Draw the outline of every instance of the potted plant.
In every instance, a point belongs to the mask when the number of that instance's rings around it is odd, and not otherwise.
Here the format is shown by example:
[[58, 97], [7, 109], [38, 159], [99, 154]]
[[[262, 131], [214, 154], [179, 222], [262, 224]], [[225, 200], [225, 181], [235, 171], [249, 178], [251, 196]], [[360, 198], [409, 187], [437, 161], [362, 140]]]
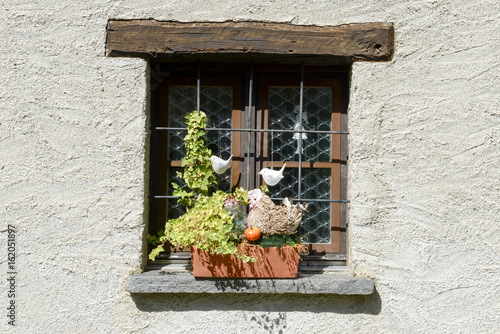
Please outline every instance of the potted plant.
[[[195, 111], [186, 116], [188, 129], [185, 139], [186, 157], [182, 159], [183, 172], [178, 174], [187, 183], [188, 191], [173, 183], [174, 195], [179, 197], [179, 203], [186, 205], [186, 213], [180, 217], [166, 222], [165, 229], [157, 236], [148, 236], [149, 241], [155, 246], [148, 257], [152, 260], [162, 251], [167, 239], [173, 247], [183, 248], [190, 247], [193, 267], [193, 276], [198, 277], [273, 277], [277, 278], [296, 277], [300, 258], [300, 240], [294, 233], [307, 206], [292, 205], [289, 201], [278, 207], [265, 194], [267, 188], [248, 191], [238, 187], [231, 194], [219, 190], [210, 193], [210, 188], [216, 184], [216, 180], [210, 158], [212, 152], [205, 145], [206, 114]], [[246, 209], [249, 204], [250, 213], [247, 218]]]

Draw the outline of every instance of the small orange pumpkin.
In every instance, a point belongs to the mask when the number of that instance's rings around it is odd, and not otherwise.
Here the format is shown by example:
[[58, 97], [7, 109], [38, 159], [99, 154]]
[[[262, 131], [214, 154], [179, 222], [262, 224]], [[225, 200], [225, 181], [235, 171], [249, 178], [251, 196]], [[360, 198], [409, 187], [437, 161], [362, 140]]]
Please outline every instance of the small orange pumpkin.
[[245, 237], [250, 241], [255, 241], [259, 239], [261, 235], [261, 234], [260, 230], [256, 227], [250, 227], [245, 230]]

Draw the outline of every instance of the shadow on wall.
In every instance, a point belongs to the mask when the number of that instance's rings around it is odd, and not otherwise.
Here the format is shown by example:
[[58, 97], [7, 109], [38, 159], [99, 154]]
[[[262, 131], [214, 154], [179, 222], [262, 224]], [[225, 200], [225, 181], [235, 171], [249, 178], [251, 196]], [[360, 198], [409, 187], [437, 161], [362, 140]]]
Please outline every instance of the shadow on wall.
[[261, 312], [300, 312], [354, 314], [361, 313], [375, 315], [380, 313], [382, 305], [381, 299], [376, 289], [373, 294], [368, 296], [352, 295], [354, 296], [317, 294], [257, 294], [253, 293], [189, 294], [180, 293], [164, 294], [130, 294], [138, 309], [144, 312], [156, 312], [173, 311], [177, 312], [200, 311], [233, 311], [237, 310]]

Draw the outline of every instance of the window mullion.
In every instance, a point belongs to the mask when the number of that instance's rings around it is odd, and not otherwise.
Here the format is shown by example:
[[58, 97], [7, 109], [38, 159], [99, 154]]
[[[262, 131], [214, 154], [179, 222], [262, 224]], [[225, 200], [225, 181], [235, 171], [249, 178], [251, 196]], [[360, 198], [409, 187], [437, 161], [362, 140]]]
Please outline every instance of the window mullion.
[[303, 102], [304, 80], [304, 63], [302, 63], [300, 77], [301, 75], [300, 82], [299, 105], [299, 134], [298, 147], [299, 153], [298, 158], [299, 162], [298, 167], [298, 200], [302, 199], [301, 198], [302, 166], [302, 137], [303, 123], [302, 125], [303, 119]]

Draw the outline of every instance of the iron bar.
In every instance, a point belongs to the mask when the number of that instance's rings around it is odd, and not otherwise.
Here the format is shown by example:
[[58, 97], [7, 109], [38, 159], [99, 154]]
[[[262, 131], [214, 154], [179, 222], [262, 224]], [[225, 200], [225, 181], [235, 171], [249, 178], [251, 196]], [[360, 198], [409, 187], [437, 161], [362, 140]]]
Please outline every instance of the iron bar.
[[[247, 132], [271, 132], [294, 133], [303, 133], [326, 134], [332, 134], [347, 135], [350, 133], [347, 131], [335, 131], [313, 130], [290, 130], [284, 129], [280, 130], [272, 129], [255, 129], [221, 128], [205, 128], [204, 131], [224, 131]], [[154, 130], [165, 131], [187, 131], [187, 128], [179, 127], [155, 127]]]
[[303, 105], [304, 83], [304, 63], [302, 63], [301, 66], [300, 90], [299, 103], [299, 125], [298, 148], [299, 152], [298, 163], [299, 163], [298, 170], [298, 198], [300, 201], [301, 195], [301, 185], [302, 179], [301, 181], [302, 169], [302, 132], [303, 124], [302, 126], [303, 118]]
[[[347, 200], [343, 200], [323, 199], [318, 199], [296, 198], [292, 198], [291, 201], [298, 202], [296, 201], [307, 202], [318, 202], [339, 203], [349, 203], [351, 202]], [[177, 196], [162, 196], [156, 195], [158, 196], [151, 196], [155, 199], [179, 199], [179, 197]], [[274, 197], [270, 199], [273, 200], [281, 201], [285, 198], [283, 198]]]
[[200, 113], [201, 97], [201, 66], [200, 61], [198, 61], [197, 66], [197, 111], [198, 115]]
[[[296, 198], [291, 198], [291, 201], [295, 201], [295, 202], [299, 201], [304, 202], [319, 202], [338, 203], [350, 203], [350, 201], [346, 200], [342, 200], [324, 199], [314, 199]], [[273, 200], [279, 200], [281, 201], [285, 198], [280, 198], [274, 197], [270, 199]]]
[[[252, 105], [253, 83], [253, 72], [254, 68], [253, 65], [253, 61], [252, 61], [250, 66], [249, 89], [248, 115], [248, 121], [247, 128], [251, 130], [252, 110]], [[250, 190], [250, 162], [251, 140], [251, 131], [248, 131], [247, 155], [247, 163], [246, 178], [246, 182], [247, 190]]]

